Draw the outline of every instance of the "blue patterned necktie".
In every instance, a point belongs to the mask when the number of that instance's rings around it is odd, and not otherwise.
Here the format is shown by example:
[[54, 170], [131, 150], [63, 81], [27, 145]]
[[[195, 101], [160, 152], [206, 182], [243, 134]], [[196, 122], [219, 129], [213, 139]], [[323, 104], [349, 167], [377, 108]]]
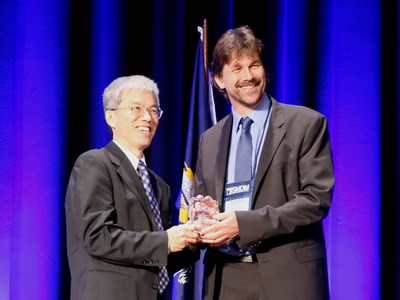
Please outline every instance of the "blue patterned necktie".
[[[149, 174], [144, 163], [139, 159], [138, 169], [139, 177], [141, 180], [146, 193], [155, 222], [158, 228], [161, 232], [163, 229], [160, 213], [159, 207], [153, 190], [151, 185], [150, 178]], [[169, 280], [167, 270], [165, 266], [160, 266], [159, 271], [159, 280], [158, 291], [160, 295], [163, 292], [168, 284]]]
[[252, 139], [250, 129], [253, 121], [248, 117], [245, 117], [240, 120], [240, 122], [242, 125], [242, 129], [240, 137], [238, 142], [236, 155], [235, 166], [235, 182], [239, 182], [244, 181], [251, 180], [252, 174]]
[[[248, 117], [244, 117], [240, 120], [240, 124], [242, 124], [242, 129], [240, 137], [238, 142], [235, 163], [235, 182], [251, 181], [252, 175], [252, 139], [250, 129], [253, 121]], [[235, 256], [243, 256], [253, 254], [255, 253], [254, 249], [241, 249], [234, 240], [232, 240], [220, 246], [219, 245], [219, 250], [224, 253]]]

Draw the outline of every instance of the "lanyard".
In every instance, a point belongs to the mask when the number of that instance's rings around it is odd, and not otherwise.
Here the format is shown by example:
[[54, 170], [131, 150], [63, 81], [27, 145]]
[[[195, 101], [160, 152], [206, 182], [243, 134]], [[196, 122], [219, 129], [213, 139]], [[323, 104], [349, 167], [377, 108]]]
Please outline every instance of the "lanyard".
[[252, 178], [254, 178], [256, 173], [256, 167], [258, 167], [258, 162], [260, 154], [261, 148], [261, 146], [265, 140], [266, 130], [267, 125], [269, 122], [270, 115], [272, 108], [272, 102], [268, 112], [267, 116], [264, 122], [261, 137], [259, 141], [258, 140], [258, 145], [256, 146], [256, 150], [254, 164], [252, 168], [253, 171]]

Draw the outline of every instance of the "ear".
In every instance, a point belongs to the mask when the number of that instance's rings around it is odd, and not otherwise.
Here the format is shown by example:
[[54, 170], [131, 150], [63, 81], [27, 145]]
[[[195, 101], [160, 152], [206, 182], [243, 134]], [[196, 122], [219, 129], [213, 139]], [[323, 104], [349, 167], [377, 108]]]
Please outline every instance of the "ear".
[[108, 110], [106, 110], [105, 114], [105, 118], [107, 123], [110, 127], [114, 129], [115, 127], [115, 115], [114, 111]]
[[214, 78], [215, 82], [217, 85], [221, 90], [225, 89], [225, 86], [223, 82], [220, 77], [221, 76], [215, 76]]

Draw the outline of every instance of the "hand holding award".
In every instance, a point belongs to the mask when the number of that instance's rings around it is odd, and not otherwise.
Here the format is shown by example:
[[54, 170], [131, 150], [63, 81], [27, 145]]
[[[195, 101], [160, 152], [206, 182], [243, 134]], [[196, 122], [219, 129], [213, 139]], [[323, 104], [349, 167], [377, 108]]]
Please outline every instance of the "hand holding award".
[[200, 226], [202, 229], [214, 224], [217, 222], [213, 217], [214, 215], [219, 213], [218, 202], [210, 197], [197, 196], [190, 198], [189, 203], [189, 219], [190, 223]]

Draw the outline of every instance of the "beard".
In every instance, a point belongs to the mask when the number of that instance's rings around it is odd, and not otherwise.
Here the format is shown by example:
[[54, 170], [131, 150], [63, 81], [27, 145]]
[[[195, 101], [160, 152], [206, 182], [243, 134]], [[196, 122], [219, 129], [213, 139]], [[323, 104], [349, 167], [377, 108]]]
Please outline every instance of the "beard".
[[[227, 91], [228, 95], [230, 99], [245, 107], [253, 109], [257, 107], [262, 101], [264, 97], [265, 83], [261, 79], [257, 78], [253, 78], [249, 81], [245, 81], [239, 82], [235, 85], [235, 89], [231, 91]], [[246, 90], [246, 87], [250, 87], [253, 86], [250, 91]]]

